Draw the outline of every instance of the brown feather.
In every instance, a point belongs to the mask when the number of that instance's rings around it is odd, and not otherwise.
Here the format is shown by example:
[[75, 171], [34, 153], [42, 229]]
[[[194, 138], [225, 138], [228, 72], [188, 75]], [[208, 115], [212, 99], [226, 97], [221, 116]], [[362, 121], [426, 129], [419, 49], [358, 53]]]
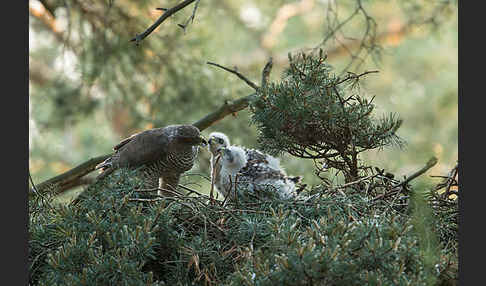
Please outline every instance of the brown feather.
[[120, 143], [113, 147], [113, 150], [117, 151], [119, 149], [126, 144], [131, 141], [133, 137], [139, 134], [140, 133], [137, 133], [130, 136], [131, 137], [126, 138], [121, 141], [120, 142]]
[[157, 128], [155, 129], [147, 130], [134, 135], [118, 144], [117, 151], [118, 155], [113, 158], [113, 165], [117, 167], [136, 167], [156, 161], [165, 155], [169, 146], [169, 137], [168, 130], [164, 128]]

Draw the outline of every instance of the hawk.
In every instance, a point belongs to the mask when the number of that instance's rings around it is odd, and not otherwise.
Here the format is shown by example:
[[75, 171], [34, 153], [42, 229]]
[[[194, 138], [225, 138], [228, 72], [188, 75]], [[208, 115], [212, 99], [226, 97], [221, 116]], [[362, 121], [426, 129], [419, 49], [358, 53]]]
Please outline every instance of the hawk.
[[123, 140], [113, 148], [115, 152], [112, 156], [96, 166], [95, 169], [100, 169], [103, 171], [97, 178], [102, 178], [108, 175], [118, 168], [124, 168], [137, 169], [141, 177], [145, 182], [146, 187], [154, 188], [159, 187], [158, 195], [164, 194], [163, 190], [176, 190], [181, 174], [191, 169], [197, 156], [199, 145], [203, 146], [207, 144], [206, 140], [201, 136], [198, 128], [191, 125], [170, 125], [162, 128], [155, 128], [134, 134]]
[[[230, 142], [228, 138], [224, 133], [218, 132], [214, 132], [209, 135], [208, 144], [208, 148], [211, 154], [210, 164], [211, 164], [212, 181], [220, 193], [225, 196], [225, 192], [221, 182], [221, 166], [222, 168], [220, 153], [222, 149], [230, 146]], [[280, 164], [279, 159], [269, 155], [253, 149], [249, 149], [242, 147], [238, 147], [244, 150], [245, 156], [248, 162], [257, 162], [261, 165], [264, 165], [281, 173], [286, 176], [285, 171], [281, 168]], [[289, 179], [296, 183], [301, 181], [301, 177], [286, 177]]]
[[248, 156], [249, 152], [238, 146], [228, 146], [220, 149], [221, 157], [220, 186], [218, 190], [226, 197], [234, 198], [234, 194], [238, 194], [238, 197], [242, 196], [246, 196], [250, 194], [259, 197], [271, 196], [276, 195], [281, 199], [288, 199], [295, 196], [295, 184], [301, 181], [301, 177], [288, 177], [282, 169], [275, 169], [266, 161], [259, 158], [252, 158]]

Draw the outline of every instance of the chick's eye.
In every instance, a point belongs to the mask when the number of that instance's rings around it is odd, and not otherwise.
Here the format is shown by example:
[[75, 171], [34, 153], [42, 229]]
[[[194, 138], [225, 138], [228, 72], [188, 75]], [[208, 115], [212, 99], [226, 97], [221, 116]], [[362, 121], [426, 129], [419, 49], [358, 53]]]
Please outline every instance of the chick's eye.
[[217, 139], [218, 143], [222, 144], [223, 142], [224, 144], [224, 140], [220, 138]]

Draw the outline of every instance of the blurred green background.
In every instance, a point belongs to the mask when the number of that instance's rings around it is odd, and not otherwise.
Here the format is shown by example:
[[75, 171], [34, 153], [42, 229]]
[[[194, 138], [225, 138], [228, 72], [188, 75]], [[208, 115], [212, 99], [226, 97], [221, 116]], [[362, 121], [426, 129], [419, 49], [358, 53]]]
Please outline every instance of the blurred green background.
[[[381, 71], [364, 78], [361, 84], [367, 96], [375, 96], [376, 116], [395, 111], [404, 121], [398, 133], [407, 143], [404, 149], [387, 148], [366, 153], [361, 157], [366, 163], [383, 168], [399, 177], [410, 174], [421, 168], [432, 155], [439, 159], [438, 164], [414, 182], [425, 187], [439, 182], [430, 175], [444, 175], [455, 166], [458, 156], [458, 37], [457, 1], [370, 1], [348, 0], [342, 1], [310, 0], [292, 1], [208, 0], [200, 1], [193, 22], [184, 30], [176, 25], [184, 22], [193, 14], [194, 3], [172, 16], [137, 46], [129, 40], [149, 27], [161, 14], [157, 7], [172, 7], [181, 1], [102, 1], [38, 0], [29, 2], [29, 167], [35, 183], [39, 183], [74, 167], [91, 158], [110, 153], [113, 146], [131, 134], [145, 129], [173, 124], [192, 123], [213, 111], [226, 101], [249, 95], [254, 91], [234, 75], [205, 63], [209, 61], [234, 68], [259, 85], [262, 70], [269, 56], [273, 57], [274, 66], [270, 79], [277, 82], [288, 63], [287, 54], [321, 47], [329, 54], [328, 63], [334, 66], [338, 74], [346, 70], [357, 72], [372, 70]], [[256, 148], [256, 127], [249, 124], [249, 111], [243, 110], [218, 122], [202, 133], [207, 136], [210, 132], [219, 131], [228, 134], [233, 144]], [[313, 185], [321, 182], [313, 172], [313, 162], [288, 155], [280, 159], [288, 174], [304, 176], [304, 182]], [[208, 192], [209, 182], [198, 174], [209, 177], [209, 152], [201, 151], [197, 165], [183, 178], [190, 187]]]

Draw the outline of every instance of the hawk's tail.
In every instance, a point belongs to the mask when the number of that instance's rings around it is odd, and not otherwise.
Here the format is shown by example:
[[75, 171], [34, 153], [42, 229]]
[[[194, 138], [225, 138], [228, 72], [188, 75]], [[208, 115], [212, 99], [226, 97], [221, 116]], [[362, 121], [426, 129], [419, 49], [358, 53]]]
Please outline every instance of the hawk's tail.
[[112, 158], [110, 158], [112, 157], [108, 158], [102, 162], [95, 166], [95, 170], [98, 169], [102, 169], [103, 171], [107, 169], [112, 167]]
[[113, 164], [112, 163], [112, 159], [111, 157], [109, 158], [95, 166], [95, 170], [100, 169], [103, 171], [95, 178], [98, 179], [98, 180], [110, 174], [114, 171], [114, 168], [112, 168]]

